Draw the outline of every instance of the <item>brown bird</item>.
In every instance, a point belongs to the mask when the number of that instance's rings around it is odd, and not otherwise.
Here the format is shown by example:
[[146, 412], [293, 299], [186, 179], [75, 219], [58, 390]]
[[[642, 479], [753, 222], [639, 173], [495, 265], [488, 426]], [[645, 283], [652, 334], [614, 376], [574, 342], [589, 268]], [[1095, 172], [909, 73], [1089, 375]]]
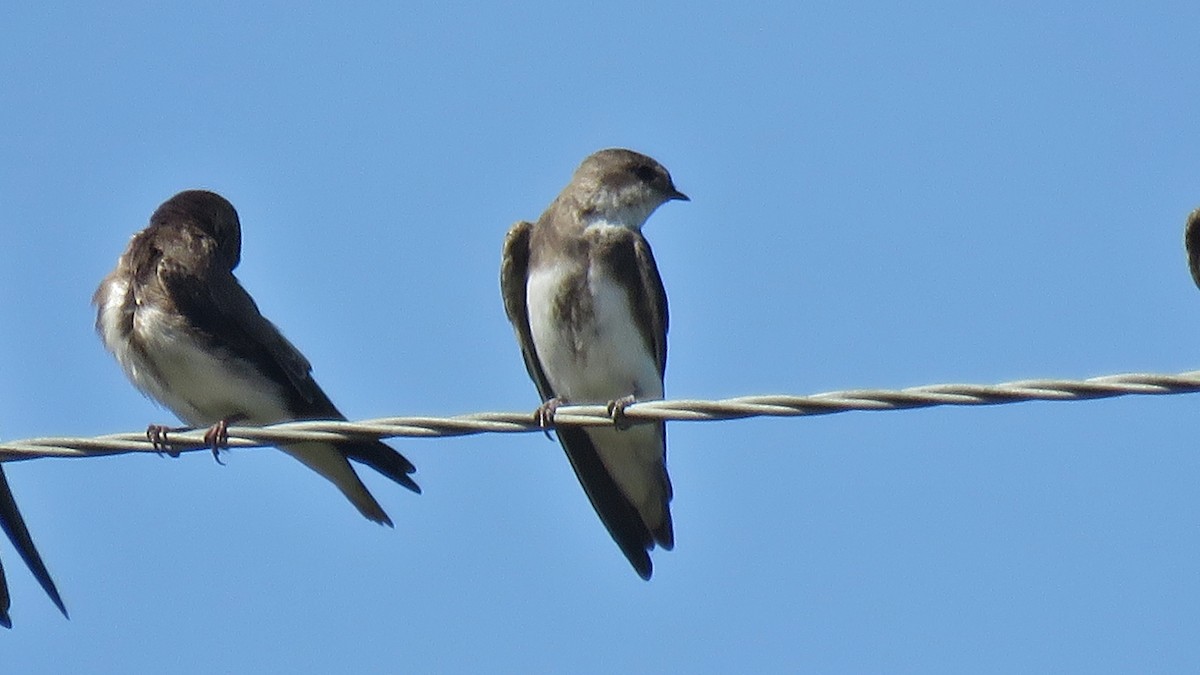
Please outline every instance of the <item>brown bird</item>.
[[[215, 425], [210, 435], [216, 451], [226, 424], [239, 421], [260, 424], [309, 419], [346, 419], [313, 379], [309, 362], [261, 312], [233, 274], [241, 255], [240, 221], [232, 204], [216, 193], [191, 189], [171, 197], [153, 213], [148, 227], [135, 235], [113, 271], [101, 283], [92, 300], [98, 309], [96, 324], [99, 335], [136, 387], [193, 426]], [[416, 468], [398, 452], [380, 441], [338, 442], [309, 441], [279, 447], [333, 483], [367, 519], [391, 526], [392, 521], [362, 482], [348, 460], [364, 463], [416, 493], [421, 490], [409, 476]]]
[[[500, 283], [506, 311], [520, 345], [527, 370], [544, 402], [540, 415], [549, 416], [560, 403], [609, 403], [617, 421], [624, 406], [635, 399], [662, 399], [667, 347], [668, 310], [666, 294], [648, 242], [640, 231], [646, 220], [664, 202], [689, 198], [676, 189], [666, 169], [650, 157], [626, 149], [606, 149], [586, 157], [564, 189], [535, 223], [517, 222], [505, 239]], [[558, 437], [584, 490], [606, 528], [640, 576], [649, 580], [653, 567], [648, 552], [657, 545], [669, 550], [675, 544], [669, 504], [673, 491], [666, 468], [665, 424], [658, 423], [619, 428], [557, 428]]]

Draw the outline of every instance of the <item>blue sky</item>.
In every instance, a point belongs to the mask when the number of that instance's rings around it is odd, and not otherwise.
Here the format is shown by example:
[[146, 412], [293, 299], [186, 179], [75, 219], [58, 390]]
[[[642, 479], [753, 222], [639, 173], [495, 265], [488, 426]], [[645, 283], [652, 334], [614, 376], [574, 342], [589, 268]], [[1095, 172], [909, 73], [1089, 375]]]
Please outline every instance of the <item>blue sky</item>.
[[[263, 310], [313, 362], [317, 379], [349, 417], [533, 409], [537, 402], [501, 307], [497, 278], [501, 239], [513, 220], [537, 217], [586, 154], [625, 145], [659, 158], [693, 202], [667, 204], [646, 225], [672, 305], [667, 395], [693, 398], [1197, 369], [1200, 303], [1182, 254], [1182, 220], [1200, 202], [1196, 3], [1104, 3], [1084, 12], [1060, 3], [910, 3], [898, 8], [778, 3], [490, 7], [445, 3], [114, 5], [102, 8], [49, 2], [4, 4], [0, 24], [0, 438], [102, 434], [176, 421], [130, 386], [93, 333], [90, 293], [158, 203], [183, 188], [213, 188], [237, 205], [245, 232], [241, 279]], [[4, 540], [15, 628], [0, 634], [0, 657], [11, 672], [422, 672], [800, 671], [833, 672], [1195, 671], [1200, 665], [1200, 461], [1196, 396], [1178, 396], [670, 425], [677, 550], [656, 553], [653, 582], [636, 577], [591, 510], [558, 446], [535, 434], [395, 442], [418, 465], [419, 497], [364, 471], [364, 478], [397, 523], [394, 531], [367, 523], [325, 482], [276, 450], [232, 451], [222, 467], [203, 454], [21, 462], [5, 469], [73, 617], [60, 617]]]

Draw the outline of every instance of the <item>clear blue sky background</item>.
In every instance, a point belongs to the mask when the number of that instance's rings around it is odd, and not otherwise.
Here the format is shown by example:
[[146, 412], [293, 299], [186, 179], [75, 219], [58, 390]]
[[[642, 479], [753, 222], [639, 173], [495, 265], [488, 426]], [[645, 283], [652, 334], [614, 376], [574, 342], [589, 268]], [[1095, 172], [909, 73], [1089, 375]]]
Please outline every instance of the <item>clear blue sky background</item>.
[[[859, 8], [789, 2], [495, 6], [424, 3], [131, 5], [88, 7], [45, 2], [3, 4], [0, 28], [0, 438], [102, 434], [176, 420], [132, 388], [93, 334], [90, 293], [158, 203], [182, 188], [213, 188], [234, 201], [244, 224], [243, 284], [315, 365], [315, 376], [350, 417], [533, 409], [537, 402], [502, 310], [496, 278], [502, 237], [513, 220], [537, 217], [586, 154], [623, 145], [659, 158], [694, 201], [665, 205], [646, 227], [672, 300], [668, 396], [701, 398], [1200, 368], [1200, 296], [1186, 273], [1181, 225], [1199, 199], [1200, 4], [1104, 3], [1086, 12], [1053, 3], [925, 3]], [[771, 671], [863, 672], [1194, 671], [1200, 667], [1200, 396], [1178, 396], [671, 425], [670, 454], [678, 548], [656, 554], [653, 582], [634, 575], [590, 508], [557, 445], [535, 434], [395, 442], [419, 467], [422, 497], [363, 473], [397, 525], [394, 531], [367, 523], [325, 482], [276, 450], [232, 451], [224, 468], [204, 454], [10, 463], [9, 478], [73, 615], [61, 618], [4, 541], [16, 628], [0, 635], [4, 672]]]

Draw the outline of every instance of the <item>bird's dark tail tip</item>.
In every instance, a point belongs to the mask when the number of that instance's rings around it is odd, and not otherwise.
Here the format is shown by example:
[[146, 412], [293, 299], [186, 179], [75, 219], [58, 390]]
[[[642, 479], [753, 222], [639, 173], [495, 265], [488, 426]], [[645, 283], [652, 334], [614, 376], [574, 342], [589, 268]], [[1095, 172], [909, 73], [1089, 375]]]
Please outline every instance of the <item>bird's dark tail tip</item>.
[[[0, 469], [0, 529], [4, 530], [44, 591], [68, 620], [69, 618], [65, 605], [48, 570], [39, 554], [17, 505], [2, 469]], [[7, 603], [5, 603], [3, 612], [7, 620]]]
[[416, 471], [415, 466], [400, 453], [386, 444], [378, 442], [373, 442], [353, 444], [342, 444], [338, 446], [347, 458], [370, 467], [402, 486], [417, 494], [421, 494], [421, 487], [409, 476]]
[[631, 560], [636, 571], [643, 580], [648, 581], [651, 579], [653, 571], [653, 567], [648, 555], [645, 556], [644, 565]]

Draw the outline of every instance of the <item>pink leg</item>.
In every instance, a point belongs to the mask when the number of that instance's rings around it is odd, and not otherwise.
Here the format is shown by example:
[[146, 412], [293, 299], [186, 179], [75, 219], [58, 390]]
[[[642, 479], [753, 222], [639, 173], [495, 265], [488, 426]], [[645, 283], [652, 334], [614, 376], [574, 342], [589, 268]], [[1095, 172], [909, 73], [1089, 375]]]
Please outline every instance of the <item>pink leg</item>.
[[550, 439], [550, 431], [554, 426], [554, 417], [556, 412], [559, 407], [565, 404], [564, 400], [555, 396], [545, 402], [535, 410], [534, 415], [535, 421], [542, 429], [547, 438]]
[[608, 402], [607, 411], [615, 426], [619, 430], [627, 430], [631, 425], [625, 415], [625, 409], [637, 400], [633, 394]]
[[219, 464], [224, 465], [219, 456], [220, 451], [228, 448], [228, 427], [231, 422], [235, 423], [245, 418], [243, 414], [237, 414], [221, 419], [207, 430], [204, 436], [204, 441], [211, 449], [215, 461]]
[[168, 439], [169, 432], [186, 430], [186, 427], [170, 427], [163, 425], [152, 424], [147, 427], [146, 434], [147, 440], [151, 443], [153, 448], [160, 456], [164, 453], [174, 458], [178, 458], [180, 453], [171, 449]]

